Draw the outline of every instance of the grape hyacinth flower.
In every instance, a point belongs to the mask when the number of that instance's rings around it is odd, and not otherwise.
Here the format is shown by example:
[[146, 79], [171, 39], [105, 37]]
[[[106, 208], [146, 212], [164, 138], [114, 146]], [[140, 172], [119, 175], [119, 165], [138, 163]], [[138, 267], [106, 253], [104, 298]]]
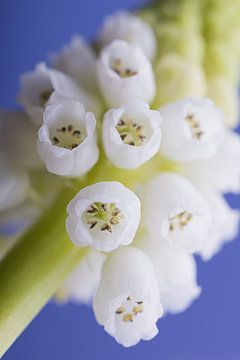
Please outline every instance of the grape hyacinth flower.
[[82, 104], [77, 102], [64, 102], [51, 105], [46, 108], [43, 115], [43, 124], [38, 133], [38, 148], [39, 154], [46, 166], [49, 172], [60, 175], [74, 177], [83, 175], [93, 167], [98, 158], [98, 148], [96, 142], [96, 120], [94, 114], [89, 112], [86, 113]]
[[115, 249], [120, 245], [127, 245], [131, 243], [133, 239], [140, 221], [140, 202], [136, 195], [120, 183], [116, 182], [101, 182], [89, 186], [81, 190], [69, 204], [67, 210], [69, 215], [66, 222], [66, 228], [71, 240], [78, 246], [85, 246], [90, 245], [93, 249], [109, 252]]
[[107, 105], [115, 107], [119, 106], [123, 103], [130, 101], [140, 100], [148, 102], [148, 103], [152, 101], [156, 91], [154, 75], [151, 63], [148, 60], [142, 50], [138, 46], [130, 44], [123, 40], [114, 40], [113, 42], [105, 46], [101, 51], [100, 56], [97, 62], [97, 73], [99, 85]]
[[[228, 124], [236, 124], [236, 81], [239, 67], [235, 48], [238, 40], [237, 24], [228, 16], [221, 18], [227, 5], [214, 3], [209, 16], [197, 1], [191, 7], [187, 1], [170, 3], [159, 1], [134, 14], [123, 10], [108, 16], [92, 44], [78, 35], [51, 57], [51, 67], [41, 62], [33, 70], [22, 75], [18, 100], [23, 108], [18, 110], [0, 110], [0, 308], [0, 321], [0, 358], [43, 305], [53, 295], [56, 304], [71, 302], [78, 304], [92, 304], [96, 320], [119, 343], [126, 347], [133, 346], [141, 340], [150, 340], [158, 333], [157, 322], [163, 314], [183, 312], [201, 295], [201, 285], [197, 281], [195, 254], [207, 261], [217, 254], [224, 245], [234, 239], [239, 229], [239, 209], [232, 209], [225, 198], [226, 193], [240, 194], [240, 137]], [[237, 13], [235, 1], [231, 13]], [[224, 43], [224, 38], [229, 38], [229, 44]], [[222, 36], [222, 23], [226, 34]], [[31, 306], [26, 306], [31, 298]], [[212, 13], [216, 7], [215, 18]]]
[[162, 121], [160, 114], [154, 110], [150, 110], [148, 104], [139, 101], [122, 105], [120, 108], [110, 110], [105, 114], [103, 126], [103, 139], [105, 151], [107, 156], [116, 167], [133, 169], [138, 167], [152, 158], [156, 154], [159, 149], [161, 138], [161, 132], [160, 128]]
[[[156, 279], [150, 259], [139, 249], [132, 247], [128, 247], [117, 250], [109, 257], [104, 265], [102, 277], [95, 296], [93, 306], [95, 315], [97, 320], [110, 335], [114, 336], [117, 341], [126, 347], [133, 346], [141, 340], [139, 339], [150, 340], [159, 332], [156, 326], [156, 321], [162, 316], [163, 312]], [[127, 263], [126, 259], [131, 259]]]

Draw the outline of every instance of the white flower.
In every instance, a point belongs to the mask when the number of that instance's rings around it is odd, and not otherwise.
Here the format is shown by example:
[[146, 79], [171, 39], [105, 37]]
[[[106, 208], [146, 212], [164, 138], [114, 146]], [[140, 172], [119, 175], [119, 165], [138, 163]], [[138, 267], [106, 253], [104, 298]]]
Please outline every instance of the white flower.
[[180, 249], [184, 249], [190, 252], [194, 252], [200, 250], [204, 245], [209, 233], [211, 224], [211, 217], [209, 208], [207, 202], [201, 194], [188, 180], [181, 176], [173, 173], [162, 173], [154, 178], [147, 184], [144, 195], [145, 223], [150, 233], [155, 236], [161, 236], [176, 248]]
[[194, 182], [201, 182], [205, 187], [225, 193], [229, 192], [238, 193], [240, 192], [240, 138], [238, 134], [230, 130], [226, 129], [225, 131], [223, 140], [217, 150], [216, 154], [212, 158], [199, 161], [192, 162], [183, 167], [182, 172]]
[[56, 294], [57, 300], [64, 301], [62, 302], [71, 301], [77, 303], [89, 304], [98, 285], [100, 280], [102, 267], [106, 257], [106, 255], [102, 253], [90, 249], [80, 262], [76, 268], [65, 280], [61, 287]]
[[21, 165], [32, 168], [40, 167], [42, 163], [37, 151], [36, 138], [37, 140], [37, 129], [32, 123], [25, 112], [19, 111], [0, 110], [0, 147], [1, 151], [9, 157], [13, 161]]
[[223, 116], [221, 111], [215, 107], [211, 100], [209, 99], [186, 98], [177, 102], [166, 105], [160, 108], [160, 112], [163, 118], [162, 131], [163, 136], [162, 138], [161, 151], [164, 156], [173, 160], [183, 162], [206, 158], [213, 156], [216, 152], [217, 148], [223, 137]]
[[93, 51], [85, 40], [80, 36], [75, 36], [68, 45], [67, 45], [58, 53], [52, 56], [52, 61], [55, 68], [69, 75], [79, 83], [80, 87], [92, 93], [96, 92], [96, 62], [95, 55]]
[[59, 71], [48, 68], [44, 63], [41, 63], [36, 66], [35, 70], [22, 75], [21, 80], [21, 89], [19, 97], [19, 101], [24, 107], [33, 121], [39, 126], [42, 122], [43, 111], [47, 105], [68, 100], [79, 101], [84, 105], [86, 109], [98, 113], [99, 111], [99, 105], [96, 99], [85, 93], [72, 78]]
[[142, 51], [138, 46], [130, 44], [122, 40], [115, 40], [110, 44], [105, 46], [101, 51], [99, 60], [97, 62], [97, 70], [99, 85], [107, 104], [114, 107], [130, 101], [141, 100], [148, 102], [148, 103], [152, 101], [155, 94], [156, 86], [152, 66]]
[[26, 172], [18, 166], [11, 163], [6, 159], [1, 157], [0, 160], [0, 211], [6, 210], [18, 205], [27, 197], [29, 188], [29, 179]]
[[77, 102], [68, 101], [70, 102], [58, 103], [48, 106], [44, 112], [43, 117], [43, 126], [39, 129], [38, 136], [38, 148], [39, 154], [46, 166], [49, 172], [60, 175], [73, 177], [82, 175], [89, 171], [95, 164], [98, 159], [98, 148], [96, 142], [96, 120], [94, 114], [89, 112], [85, 112], [83, 105]]
[[78, 192], [74, 199], [70, 202], [67, 208], [68, 216], [66, 223], [66, 228], [72, 242], [81, 247], [89, 245], [94, 249], [108, 252], [114, 250], [120, 245], [127, 245], [131, 243], [134, 237], [140, 221], [140, 202], [135, 194], [118, 182], [100, 182], [86, 187]]
[[202, 289], [197, 285], [197, 273], [196, 264], [193, 256], [182, 250], [177, 250], [167, 245], [164, 240], [159, 237], [157, 238], [148, 237], [142, 239], [138, 244], [143, 251], [149, 256], [153, 264], [161, 296], [161, 301], [163, 306], [164, 312], [177, 313], [185, 311], [200, 294]]
[[235, 210], [230, 208], [230, 207], [222, 195], [216, 192], [204, 189], [205, 190], [201, 189], [203, 193], [209, 204], [212, 215], [213, 222], [211, 230], [209, 234], [208, 239], [205, 243], [203, 248], [199, 252], [204, 261], [210, 260], [213, 256], [219, 252], [224, 244], [229, 242], [235, 239], [238, 233], [240, 216], [239, 210]]
[[159, 291], [152, 265], [148, 257], [139, 249], [130, 246], [116, 251], [107, 259], [104, 265], [102, 277], [93, 302], [93, 307], [96, 319], [110, 335], [114, 336], [117, 342], [127, 347], [137, 344], [141, 339], [148, 340], [152, 339], [158, 332], [156, 325], [157, 320], [161, 317], [163, 312], [159, 296]]
[[116, 39], [122, 39], [132, 44], [138, 45], [149, 59], [152, 60], [155, 54], [156, 50], [156, 42], [155, 35], [152, 29], [148, 24], [138, 17], [127, 11], [119, 11], [114, 14], [107, 17], [104, 21], [103, 27], [100, 32], [99, 37], [99, 41], [101, 45], [105, 45], [111, 42]]
[[162, 120], [160, 114], [154, 110], [150, 110], [148, 104], [143, 102], [138, 101], [133, 103], [124, 104], [119, 109], [111, 109], [105, 114], [103, 126], [103, 140], [105, 151], [108, 157], [115, 166], [122, 168], [126, 168], [133, 169], [138, 167], [149, 160], [158, 152], [161, 140], [161, 132], [160, 127]]

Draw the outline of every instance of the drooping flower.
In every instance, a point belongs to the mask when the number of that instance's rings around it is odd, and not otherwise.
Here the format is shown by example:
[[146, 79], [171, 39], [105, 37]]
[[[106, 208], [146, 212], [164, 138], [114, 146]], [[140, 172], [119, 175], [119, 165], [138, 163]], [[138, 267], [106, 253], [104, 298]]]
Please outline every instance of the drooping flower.
[[0, 211], [7, 210], [11, 208], [20, 204], [27, 197], [29, 188], [29, 179], [26, 171], [17, 165], [16, 165], [11, 162], [6, 158], [1, 156], [0, 159]]
[[152, 339], [158, 332], [156, 325], [157, 320], [161, 317], [163, 312], [160, 300], [158, 286], [150, 259], [139, 249], [130, 246], [118, 250], [109, 256], [104, 265], [102, 277], [94, 299], [93, 306], [96, 319], [110, 335], [114, 336], [117, 342], [127, 347], [137, 344], [141, 339], [146, 340]]
[[161, 236], [172, 245], [176, 248], [180, 249], [184, 249], [190, 252], [194, 252], [202, 249], [210, 231], [211, 225], [211, 216], [209, 207], [205, 199], [199, 191], [185, 178], [179, 175], [172, 173], [161, 173], [151, 180], [146, 186], [144, 194], [144, 217], [147, 228], [152, 236]]
[[195, 183], [201, 183], [206, 188], [212, 189], [214, 191], [219, 191], [223, 193], [233, 192], [234, 193], [240, 193], [240, 138], [236, 133], [229, 129], [225, 129], [223, 139], [215, 155], [211, 158], [188, 163], [182, 169], [182, 173], [189, 177], [189, 179]]
[[132, 44], [138, 45], [143, 51], [147, 57], [151, 60], [153, 59], [156, 51], [156, 42], [155, 35], [152, 29], [148, 24], [138, 17], [127, 11], [119, 11], [107, 17], [106, 17], [102, 28], [99, 34], [99, 41], [102, 46], [111, 43], [113, 40], [118, 39], [126, 40], [128, 42]]
[[185, 311], [200, 294], [202, 289], [197, 284], [197, 270], [195, 261], [193, 256], [182, 250], [177, 250], [167, 244], [160, 236], [156, 238], [149, 236], [140, 240], [137, 244], [150, 258], [153, 265], [158, 283], [162, 303], [164, 311], [168, 313], [177, 313]]
[[120, 245], [127, 245], [131, 243], [134, 237], [140, 221], [140, 201], [134, 193], [118, 182], [100, 182], [86, 187], [79, 191], [73, 200], [69, 204], [67, 208], [68, 216], [66, 223], [66, 228], [72, 242], [81, 247], [88, 245], [97, 250], [109, 252], [115, 249]]
[[97, 72], [99, 85], [106, 103], [112, 107], [116, 107], [122, 104], [130, 101], [141, 100], [149, 103], [152, 101], [156, 91], [154, 76], [152, 66], [141, 49], [138, 46], [130, 44], [123, 40], [114, 40], [113, 42], [106, 46], [101, 50], [100, 57], [97, 62]]
[[187, 98], [177, 102], [168, 104], [160, 108], [160, 112], [163, 118], [162, 131], [163, 135], [161, 147], [161, 151], [164, 156], [173, 160], [183, 162], [207, 158], [212, 156], [216, 153], [218, 146], [222, 140], [224, 131], [223, 122], [223, 115], [220, 109], [216, 108], [210, 99]]
[[106, 255], [100, 252], [95, 251], [90, 249], [73, 272], [67, 277], [61, 287], [58, 291], [56, 295], [57, 301], [63, 302], [70, 301], [76, 303], [80, 303], [89, 304], [93, 297], [95, 291], [98, 285], [100, 280], [102, 267], [106, 257]]
[[99, 110], [99, 105], [96, 99], [83, 91], [71, 77], [59, 71], [47, 67], [44, 63], [41, 63], [36, 66], [35, 70], [22, 75], [21, 80], [21, 90], [19, 96], [19, 101], [24, 107], [33, 121], [35, 122], [37, 126], [41, 126], [42, 122], [43, 112], [46, 106], [58, 102], [63, 102], [69, 100], [82, 102], [86, 109], [98, 114]]
[[75, 36], [68, 45], [64, 46], [60, 52], [52, 56], [52, 62], [55, 68], [69, 75], [77, 81], [80, 87], [92, 94], [92, 93], [96, 92], [96, 62], [95, 55], [93, 51], [86, 41], [80, 36]]
[[126, 104], [117, 109], [111, 109], [105, 114], [103, 126], [103, 140], [105, 151], [107, 156], [116, 167], [133, 169], [138, 167], [153, 157], [159, 149], [161, 138], [161, 131], [160, 126], [162, 122], [160, 114], [154, 110], [150, 110], [148, 104], [143, 102], [138, 101]]
[[58, 103], [48, 106], [44, 112], [43, 117], [43, 126], [39, 129], [38, 136], [38, 148], [39, 154], [46, 166], [49, 172], [59, 175], [73, 177], [82, 175], [89, 171], [95, 164], [98, 159], [99, 152], [96, 142], [96, 120], [94, 114], [89, 112], [85, 112], [83, 105], [77, 102], [68, 102]]
[[20, 165], [29, 168], [37, 168], [41, 166], [41, 161], [38, 154], [37, 149], [36, 141], [37, 137], [37, 129], [29, 119], [27, 114], [23, 111], [17, 110], [19, 111], [0, 110], [0, 150], [10, 158], [12, 162], [15, 162]]

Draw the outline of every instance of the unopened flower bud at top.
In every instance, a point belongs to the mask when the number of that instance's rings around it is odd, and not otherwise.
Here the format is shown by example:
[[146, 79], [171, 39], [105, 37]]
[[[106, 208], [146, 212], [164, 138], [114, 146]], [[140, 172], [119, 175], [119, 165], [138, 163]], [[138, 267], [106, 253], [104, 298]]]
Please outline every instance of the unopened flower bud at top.
[[109, 252], [121, 245], [127, 245], [132, 242], [140, 221], [140, 202], [138, 198], [134, 193], [118, 182], [100, 182], [86, 187], [79, 191], [73, 200], [72, 199], [67, 208], [68, 216], [66, 223], [66, 228], [71, 241], [78, 246], [83, 247], [88, 245], [97, 250]]
[[109, 256], [104, 265], [103, 270], [102, 277], [93, 302], [93, 307], [96, 319], [100, 324], [104, 326], [105, 331], [114, 337], [116, 341], [126, 347], [132, 346], [138, 343], [141, 339], [145, 340], [149, 340], [158, 334], [156, 323], [163, 313], [158, 286], [151, 262], [145, 253], [139, 249], [129, 246], [117, 250]]
[[137, 16], [127, 11], [122, 10], [115, 13], [111, 15], [106, 17], [98, 38], [101, 45], [105, 45], [111, 42], [116, 39], [122, 39], [132, 44], [138, 45], [143, 51], [147, 57], [151, 60], [153, 59], [156, 51], [156, 40], [155, 35], [153, 30], [147, 23]]
[[162, 121], [160, 114], [155, 110], [150, 110], [148, 104], [140, 101], [125, 104], [117, 109], [111, 109], [105, 114], [103, 126], [103, 142], [105, 150], [107, 156], [114, 165], [121, 168], [135, 169], [149, 160], [158, 152], [161, 141], [161, 130], [160, 128]]
[[69, 101], [70, 102], [58, 103], [49, 105], [44, 112], [43, 117], [43, 124], [38, 133], [38, 148], [39, 154], [49, 172], [59, 175], [71, 177], [81, 176], [90, 170], [95, 164], [98, 159], [99, 152], [96, 141], [96, 120], [94, 114], [86, 111], [81, 103]]
[[99, 59], [97, 61], [97, 73], [99, 85], [106, 103], [112, 107], [119, 106], [124, 103], [131, 101], [140, 100], [150, 103], [154, 97], [156, 88], [154, 75], [152, 66], [140, 47], [130, 44], [123, 40], [114, 40], [113, 42], [106, 46], [101, 50]]

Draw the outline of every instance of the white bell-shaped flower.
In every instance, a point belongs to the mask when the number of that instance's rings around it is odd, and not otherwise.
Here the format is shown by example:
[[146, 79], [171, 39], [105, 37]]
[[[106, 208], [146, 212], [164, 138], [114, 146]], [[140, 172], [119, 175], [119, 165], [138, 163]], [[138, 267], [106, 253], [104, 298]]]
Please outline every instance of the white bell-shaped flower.
[[13, 161], [21, 165], [31, 168], [35, 168], [40, 167], [42, 163], [37, 151], [36, 138], [37, 140], [37, 129], [30, 120], [26, 112], [22, 111], [18, 111], [0, 110], [0, 150], [5, 154]]
[[207, 188], [219, 191], [225, 193], [231, 192], [236, 193], [240, 193], [240, 138], [238, 134], [229, 129], [225, 129], [224, 137], [215, 155], [208, 159], [188, 163], [185, 167], [182, 168], [182, 172], [194, 182], [200, 182]]
[[76, 36], [72, 38], [70, 43], [63, 47], [60, 52], [52, 56], [52, 62], [55, 68], [69, 75], [79, 83], [80, 87], [92, 93], [96, 92], [96, 60], [95, 55], [93, 51], [87, 42], [80, 36]]
[[202, 289], [197, 284], [197, 270], [195, 261], [192, 255], [183, 250], [177, 250], [170, 246], [161, 238], [146, 237], [142, 239], [138, 245], [150, 258], [153, 264], [161, 296], [161, 301], [165, 312], [174, 313], [184, 312], [200, 294]]
[[38, 136], [38, 148], [39, 154], [46, 166], [49, 172], [59, 175], [72, 177], [81, 176], [90, 170], [95, 164], [98, 159], [99, 152], [96, 142], [96, 120], [94, 114], [89, 112], [85, 112], [83, 105], [77, 102], [68, 101], [70, 102], [58, 103], [49, 105], [44, 112], [43, 117], [43, 126], [39, 129]]
[[161, 174], [152, 179], [146, 186], [144, 194], [144, 216], [146, 225], [150, 233], [154, 236], [161, 236], [172, 245], [176, 248], [180, 249], [184, 249], [190, 252], [194, 252], [202, 249], [210, 231], [211, 223], [211, 217], [210, 210], [206, 201], [202, 195], [188, 180], [181, 176], [170, 172]]
[[152, 339], [158, 332], [156, 325], [157, 320], [161, 317], [163, 312], [160, 300], [158, 286], [150, 259], [139, 249], [130, 246], [118, 250], [109, 256], [104, 265], [102, 277], [93, 302], [93, 307], [96, 319], [102, 325], [107, 332], [115, 338], [117, 342], [127, 347], [137, 344], [141, 339], [146, 340]]
[[239, 210], [235, 210], [230, 208], [230, 207], [222, 195], [215, 191], [211, 191], [209, 190], [202, 190], [204, 196], [207, 200], [211, 210], [213, 222], [212, 227], [207, 240], [199, 253], [204, 261], [208, 261], [209, 260], [220, 251], [224, 244], [234, 240], [238, 234], [239, 226], [240, 214]]
[[96, 115], [99, 111], [99, 105], [96, 99], [85, 93], [71, 77], [59, 71], [47, 67], [44, 63], [41, 63], [36, 66], [35, 70], [22, 75], [21, 80], [21, 90], [19, 96], [19, 101], [24, 107], [33, 121], [40, 127], [42, 123], [43, 112], [46, 106], [57, 102], [61, 102], [69, 100], [81, 102], [87, 110], [93, 111]]
[[6, 159], [0, 156], [0, 211], [6, 210], [18, 205], [27, 197], [29, 189], [29, 179], [27, 173], [20, 167], [11, 163]]
[[149, 109], [149, 104], [138, 101], [126, 104], [117, 109], [111, 109], [105, 114], [103, 126], [103, 141], [106, 154], [113, 164], [118, 167], [132, 169], [136, 168], [148, 161], [158, 152], [161, 140], [161, 130], [160, 128], [162, 120], [160, 115], [157, 111]]
[[103, 253], [96, 251], [90, 249], [85, 256], [81, 259], [79, 265], [75, 269], [65, 280], [61, 287], [57, 292], [56, 297], [57, 301], [64, 302], [70, 301], [75, 303], [82, 304], [89, 304], [91, 301], [95, 291], [96, 290], [100, 280], [102, 267], [106, 257], [107, 256]]
[[207, 158], [213, 156], [216, 152], [219, 145], [223, 137], [224, 128], [223, 127], [223, 114], [221, 110], [214, 106], [213, 102], [210, 99], [186, 98], [185, 99], [162, 106], [159, 110], [163, 118], [162, 131], [163, 135], [161, 147], [161, 153], [168, 158], [177, 161], [183, 162]]
[[141, 100], [150, 103], [153, 99], [155, 94], [156, 88], [155, 80], [152, 66], [143, 52], [138, 46], [130, 44], [123, 40], [115, 40], [101, 50], [100, 57], [97, 62], [97, 72], [100, 89], [107, 104], [112, 107], [116, 107], [122, 104], [130, 101]]
[[79, 191], [73, 200], [69, 204], [67, 208], [68, 216], [66, 223], [66, 228], [70, 238], [77, 246], [83, 247], [88, 245], [97, 250], [109, 252], [115, 249], [120, 245], [127, 245], [131, 243], [134, 237], [140, 221], [140, 202], [138, 198], [134, 193], [118, 182], [100, 182], [86, 187]]
[[102, 46], [112, 42], [113, 40], [118, 39], [122, 39], [132, 44], [138, 45], [143, 51], [147, 57], [151, 60], [153, 59], [156, 51], [156, 40], [155, 35], [151, 27], [147, 23], [137, 16], [127, 11], [122, 10], [117, 12], [112, 15], [108, 16], [104, 21], [104, 23], [99, 35], [99, 41]]

